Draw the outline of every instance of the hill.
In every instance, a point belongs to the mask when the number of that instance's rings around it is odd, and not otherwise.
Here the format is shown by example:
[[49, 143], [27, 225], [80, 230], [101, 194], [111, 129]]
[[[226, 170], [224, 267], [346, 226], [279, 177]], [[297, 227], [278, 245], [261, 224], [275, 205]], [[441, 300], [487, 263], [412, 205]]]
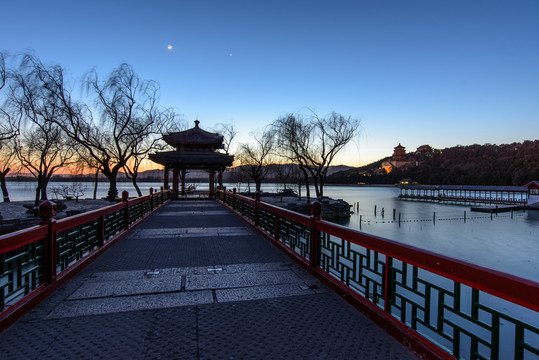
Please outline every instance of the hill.
[[382, 159], [366, 166], [336, 173], [328, 177], [327, 183], [338, 184], [355, 184], [359, 183], [372, 184], [392, 184], [397, 183], [406, 178], [414, 180], [421, 184], [486, 185], [513, 186], [522, 186], [530, 181], [539, 179], [539, 140], [517, 143], [497, 145], [489, 144], [451, 147], [426, 153], [422, 152], [406, 153], [407, 165], [394, 169], [388, 173], [381, 167], [383, 162], [390, 158]]

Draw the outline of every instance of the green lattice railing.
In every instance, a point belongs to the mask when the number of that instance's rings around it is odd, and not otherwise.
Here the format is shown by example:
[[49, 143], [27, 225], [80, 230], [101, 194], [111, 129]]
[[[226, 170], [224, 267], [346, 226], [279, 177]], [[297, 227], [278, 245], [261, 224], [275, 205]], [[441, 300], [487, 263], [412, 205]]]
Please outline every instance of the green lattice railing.
[[[67, 279], [85, 262], [101, 251], [121, 235], [127, 232], [142, 219], [170, 199], [169, 191], [162, 192], [128, 200], [126, 193], [123, 201], [118, 204], [60, 220], [50, 220], [42, 225], [13, 233], [0, 236], [0, 331], [4, 329], [29, 308], [32, 300], [46, 295], [46, 288], [52, 288], [59, 279]], [[52, 203], [48, 203], [49, 213], [53, 215]]]
[[511, 276], [384, 239], [379, 238], [323, 221], [314, 216], [308, 217], [228, 192], [221, 192], [218, 198], [241, 214], [246, 206], [252, 207], [253, 211], [246, 218], [292, 255], [340, 292], [353, 299], [358, 306], [368, 313], [375, 313], [382, 317], [384, 324], [390, 324], [394, 336], [401, 338], [407, 336], [406, 342], [415, 341], [414, 349], [433, 357], [473, 359], [539, 359], [539, 284], [532, 281]]

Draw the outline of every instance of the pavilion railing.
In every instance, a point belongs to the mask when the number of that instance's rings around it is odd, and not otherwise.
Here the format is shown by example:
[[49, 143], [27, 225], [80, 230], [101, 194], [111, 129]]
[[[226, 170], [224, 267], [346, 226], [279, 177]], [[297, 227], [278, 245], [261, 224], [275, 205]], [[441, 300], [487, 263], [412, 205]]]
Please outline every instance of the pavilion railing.
[[218, 191], [215, 197], [243, 217], [277, 245], [355, 305], [388, 332], [419, 354], [428, 358], [499, 359], [537, 359], [539, 355], [539, 283], [478, 266], [389, 240], [368, 235], [364, 233], [321, 220], [319, 203], [313, 203], [311, 217], [280, 208], [252, 199], [227, 191]]
[[120, 203], [60, 220], [52, 219], [55, 214], [54, 204], [46, 201], [40, 205], [41, 224], [27, 229], [0, 236], [0, 331], [2, 331], [90, 262], [127, 233], [142, 220], [171, 198], [171, 192], [167, 190], [155, 193], [150, 189], [151, 194], [128, 200], [128, 193], [124, 192]]

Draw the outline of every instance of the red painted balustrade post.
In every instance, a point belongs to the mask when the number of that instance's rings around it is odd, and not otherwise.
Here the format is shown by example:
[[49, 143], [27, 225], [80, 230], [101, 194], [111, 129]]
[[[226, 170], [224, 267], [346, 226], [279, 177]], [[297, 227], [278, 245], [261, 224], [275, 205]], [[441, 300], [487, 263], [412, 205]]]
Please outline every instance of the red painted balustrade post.
[[237, 189], [235, 188], [233, 188], [232, 201], [232, 209], [235, 210], [235, 206], [236, 196]]
[[124, 203], [124, 207], [125, 211], [124, 212], [124, 228], [127, 229], [129, 228], [129, 212], [128, 195], [129, 197], [128, 191], [124, 190], [122, 193], [122, 202]]
[[47, 235], [45, 240], [44, 249], [44, 279], [46, 284], [52, 284], [56, 278], [56, 234], [56, 221], [54, 217], [57, 213], [57, 205], [49, 200], [42, 201], [38, 208], [38, 213], [41, 220], [39, 224], [48, 227]]
[[98, 218], [98, 246], [101, 247], [104, 245], [105, 239], [105, 226], [104, 215], [100, 215]]
[[161, 203], [159, 204], [163, 204], [164, 203], [164, 199], [163, 186], [161, 186], [160, 191], [161, 189], [160, 194], [160, 199]]
[[254, 222], [255, 226], [258, 226], [259, 224], [259, 205], [261, 194], [258, 190], [256, 193], [255, 191], [255, 199], [254, 218]]
[[319, 241], [318, 232], [316, 228], [316, 221], [321, 219], [322, 206], [320, 202], [316, 201], [311, 203], [311, 214], [310, 237], [310, 261], [312, 267], [318, 267], [319, 257]]
[[154, 199], [153, 193], [153, 189], [152, 186], [149, 190], [150, 198], [150, 212], [153, 212], [154, 208], [154, 206], [153, 201], [154, 203], [153, 197]]

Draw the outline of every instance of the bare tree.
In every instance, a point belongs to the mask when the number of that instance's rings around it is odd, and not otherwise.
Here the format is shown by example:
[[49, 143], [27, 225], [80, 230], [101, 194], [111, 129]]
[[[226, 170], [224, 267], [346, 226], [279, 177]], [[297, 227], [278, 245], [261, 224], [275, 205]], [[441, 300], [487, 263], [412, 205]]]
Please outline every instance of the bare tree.
[[117, 176], [119, 171], [124, 168], [137, 151], [137, 144], [151, 134], [153, 130], [153, 119], [145, 110], [149, 104], [153, 104], [157, 101], [158, 91], [158, 84], [152, 81], [141, 81], [130, 65], [124, 64], [113, 70], [105, 81], [100, 80], [96, 71], [90, 71], [86, 76], [84, 84], [87, 92], [95, 96], [95, 105], [100, 111], [100, 116], [98, 120], [94, 119], [90, 110], [84, 103], [73, 100], [71, 94], [64, 81], [64, 69], [58, 65], [48, 67], [43, 65], [37, 58], [27, 55], [25, 59], [25, 65], [32, 68], [34, 76], [41, 81], [43, 87], [54, 100], [61, 104], [63, 117], [56, 122], [68, 136], [79, 144], [81, 154], [92, 159], [88, 164], [100, 169], [102, 174], [107, 178], [109, 185], [107, 199], [113, 201], [117, 195]]
[[10, 202], [9, 194], [7, 188], [6, 179], [7, 175], [11, 170], [12, 165], [17, 159], [15, 149], [15, 142], [16, 141], [12, 140], [8, 142], [4, 142], [3, 146], [0, 147], [0, 186], [2, 190], [3, 198], [3, 202]]
[[253, 135], [254, 143], [252, 144], [240, 144], [237, 156], [241, 164], [241, 170], [252, 179], [256, 186], [256, 191], [260, 191], [262, 182], [268, 173], [273, 157], [274, 137], [272, 131], [266, 130], [261, 136]]
[[124, 165], [124, 171], [127, 178], [132, 181], [133, 186], [137, 192], [138, 196], [143, 196], [137, 182], [139, 170], [141, 165], [147, 158], [150, 152], [163, 150], [168, 146], [162, 139], [162, 135], [173, 131], [181, 126], [181, 122], [174, 110], [170, 108], [161, 110], [156, 107], [157, 96], [153, 96], [152, 101], [147, 108], [143, 110], [147, 117], [152, 119], [152, 127], [148, 132], [147, 137], [136, 142], [133, 147], [132, 156], [128, 162]]
[[216, 126], [215, 130], [218, 134], [223, 136], [223, 149], [226, 154], [229, 154], [230, 148], [233, 141], [233, 140], [237, 134], [237, 132], [233, 124], [229, 123], [218, 123]]
[[359, 120], [333, 112], [322, 118], [312, 111], [309, 116], [289, 114], [279, 118], [274, 123], [274, 128], [277, 134], [277, 139], [278, 146], [281, 151], [281, 155], [298, 164], [304, 175], [308, 199], [310, 200], [309, 180], [312, 180], [315, 190], [317, 199], [321, 200], [323, 196], [323, 191], [328, 169], [337, 154], [352, 140], [356, 133], [359, 125]]
[[15, 152], [15, 144], [13, 140], [20, 133], [20, 113], [11, 113], [11, 111], [5, 111], [9, 103], [4, 97], [8, 97], [6, 87], [8, 79], [11, 74], [7, 69], [5, 61], [6, 55], [0, 51], [0, 95], [5, 95], [0, 97], [1, 104], [0, 111], [0, 184], [3, 195], [3, 202], [10, 202], [6, 181], [6, 175], [10, 172], [13, 161], [16, 159]]
[[15, 140], [15, 153], [21, 164], [25, 168], [37, 179], [35, 205], [39, 205], [39, 200], [47, 200], [47, 185], [54, 172], [63, 167], [70, 165], [76, 151], [74, 143], [69, 141], [55, 121], [62, 116], [60, 106], [55, 100], [50, 98], [41, 86], [41, 82], [37, 81], [33, 74], [22, 69], [19, 73], [13, 75], [9, 103], [13, 113], [19, 113], [23, 123], [26, 124], [24, 133]]
[[[7, 140], [8, 141], [14, 138], [19, 134], [20, 122], [20, 114], [15, 113], [15, 114], [5, 110], [6, 102], [2, 101], [3, 103], [1, 108], [0, 106], [0, 150]], [[0, 51], [0, 94], [5, 94], [5, 91], [8, 79], [12, 74], [8, 71], [6, 65], [5, 61], [6, 55]]]
[[283, 187], [283, 191], [287, 191], [287, 184], [290, 184], [293, 171], [295, 165], [288, 162], [284, 159], [278, 159], [273, 165], [274, 172], [276, 177]]
[[43, 124], [40, 124], [33, 129], [23, 133], [17, 140], [17, 157], [21, 163], [37, 181], [35, 204], [37, 206], [40, 200], [47, 200], [47, 185], [54, 172], [61, 168], [69, 165], [71, 159], [74, 155], [73, 144], [69, 144], [64, 135], [58, 127], [54, 128], [52, 123], [48, 122]]

